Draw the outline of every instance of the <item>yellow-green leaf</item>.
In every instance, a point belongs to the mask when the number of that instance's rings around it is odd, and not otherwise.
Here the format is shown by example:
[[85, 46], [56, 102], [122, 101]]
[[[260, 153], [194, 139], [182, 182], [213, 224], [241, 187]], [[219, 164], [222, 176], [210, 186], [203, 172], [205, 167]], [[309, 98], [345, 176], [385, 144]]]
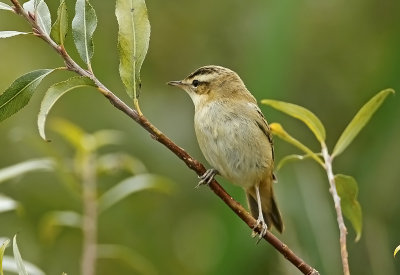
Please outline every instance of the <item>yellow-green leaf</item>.
[[373, 115], [381, 105], [385, 99], [389, 94], [394, 93], [394, 89], [387, 89], [380, 92], [368, 101], [358, 112], [342, 133], [334, 148], [332, 155], [332, 158], [336, 157], [344, 151], [368, 122]]
[[144, 0], [117, 0], [115, 13], [117, 18], [119, 27], [118, 36], [118, 47], [120, 59], [120, 64], [119, 69], [121, 78], [128, 94], [132, 98], [137, 99], [141, 84], [140, 75], [140, 71], [149, 46], [150, 34], [150, 25], [146, 5]]
[[341, 205], [342, 211], [344, 215], [351, 223], [356, 233], [356, 237], [355, 241], [358, 241], [360, 239], [362, 231], [362, 213], [361, 206], [357, 200], [358, 194], [358, 186], [356, 181], [353, 177], [345, 175], [339, 174], [335, 176], [335, 180], [337, 192], [341, 199]]
[[88, 0], [77, 0], [75, 8], [75, 15], [72, 22], [72, 28], [74, 41], [78, 52], [82, 60], [88, 65], [89, 69], [91, 69], [90, 61], [93, 55], [94, 51], [93, 39], [93, 34], [97, 26], [97, 17], [94, 9]]
[[3, 275], [3, 265], [2, 267], [4, 253], [10, 241], [10, 240], [6, 239], [8, 240], [5, 240], [2, 244], [0, 248], [0, 275]]
[[400, 244], [399, 247], [398, 245], [394, 251], [394, 254], [393, 254], [395, 258], [396, 254], [400, 251]]
[[274, 100], [265, 99], [260, 101], [263, 104], [268, 105], [289, 115], [304, 122], [313, 133], [321, 144], [325, 143], [326, 133], [325, 129], [322, 123], [317, 116], [307, 109], [301, 106], [295, 104]]
[[41, 104], [40, 111], [38, 117], [38, 127], [40, 135], [44, 140], [47, 140], [45, 134], [45, 125], [47, 116], [51, 109], [58, 99], [66, 93], [74, 89], [82, 87], [94, 86], [93, 81], [86, 77], [73, 77], [65, 81], [55, 84], [49, 88], [44, 97]]
[[324, 164], [317, 154], [312, 151], [306, 146], [286, 132], [281, 125], [282, 124], [276, 123], [271, 123], [270, 126], [271, 132], [275, 135], [289, 143], [295, 146], [304, 152], [320, 164], [320, 165], [324, 167]]
[[65, 0], [61, 0], [57, 13], [57, 18], [51, 29], [51, 36], [56, 43], [63, 46], [65, 38], [68, 31], [68, 19], [67, 6], [65, 2]]

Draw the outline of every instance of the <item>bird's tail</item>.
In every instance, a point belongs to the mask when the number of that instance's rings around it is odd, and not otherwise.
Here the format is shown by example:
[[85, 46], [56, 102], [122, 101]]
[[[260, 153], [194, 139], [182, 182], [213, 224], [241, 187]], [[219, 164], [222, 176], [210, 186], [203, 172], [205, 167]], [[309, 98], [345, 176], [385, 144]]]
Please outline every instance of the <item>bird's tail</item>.
[[[281, 215], [276, 202], [272, 186], [273, 182], [272, 181], [265, 181], [260, 184], [259, 188], [263, 217], [270, 231], [272, 225], [282, 234], [284, 227]], [[251, 214], [254, 218], [258, 219], [258, 208], [256, 191], [254, 186], [246, 191], [247, 198]]]

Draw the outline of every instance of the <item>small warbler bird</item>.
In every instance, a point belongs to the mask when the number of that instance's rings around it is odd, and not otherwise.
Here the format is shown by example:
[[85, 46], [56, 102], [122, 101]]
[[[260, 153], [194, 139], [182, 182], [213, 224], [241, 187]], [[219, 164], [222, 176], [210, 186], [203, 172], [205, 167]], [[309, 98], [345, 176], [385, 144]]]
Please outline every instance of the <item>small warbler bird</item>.
[[251, 214], [258, 220], [254, 228], [262, 226], [259, 236], [260, 240], [273, 225], [279, 232], [283, 232], [283, 222], [274, 197], [273, 186], [275, 179], [273, 171], [274, 167], [274, 152], [271, 131], [264, 117], [257, 104], [256, 100], [247, 89], [237, 73], [229, 69], [219, 66], [210, 65], [199, 68], [181, 81], [174, 81], [168, 82], [169, 85], [176, 86], [186, 91], [193, 101], [195, 108], [194, 123], [195, 131], [200, 148], [206, 159], [213, 168], [208, 170], [200, 178], [200, 184], [209, 184], [217, 173], [234, 184], [240, 186], [245, 190]]

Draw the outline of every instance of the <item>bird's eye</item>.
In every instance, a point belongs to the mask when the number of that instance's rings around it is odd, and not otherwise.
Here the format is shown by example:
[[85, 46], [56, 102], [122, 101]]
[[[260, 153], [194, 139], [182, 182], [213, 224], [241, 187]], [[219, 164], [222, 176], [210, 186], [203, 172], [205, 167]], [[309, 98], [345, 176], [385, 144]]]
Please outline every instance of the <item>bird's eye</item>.
[[192, 81], [192, 85], [195, 87], [199, 87], [197, 86], [201, 83], [199, 81], [195, 79], [195, 80]]

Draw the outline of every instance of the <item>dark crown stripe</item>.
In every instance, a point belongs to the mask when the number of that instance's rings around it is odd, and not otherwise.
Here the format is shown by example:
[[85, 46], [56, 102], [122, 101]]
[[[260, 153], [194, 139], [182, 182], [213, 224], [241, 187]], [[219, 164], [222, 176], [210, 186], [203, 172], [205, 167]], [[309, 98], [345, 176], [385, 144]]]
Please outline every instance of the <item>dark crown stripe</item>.
[[219, 68], [211, 67], [204, 67], [200, 68], [188, 76], [187, 78], [192, 78], [196, 76], [203, 75], [205, 75], [219, 72], [220, 70]]

